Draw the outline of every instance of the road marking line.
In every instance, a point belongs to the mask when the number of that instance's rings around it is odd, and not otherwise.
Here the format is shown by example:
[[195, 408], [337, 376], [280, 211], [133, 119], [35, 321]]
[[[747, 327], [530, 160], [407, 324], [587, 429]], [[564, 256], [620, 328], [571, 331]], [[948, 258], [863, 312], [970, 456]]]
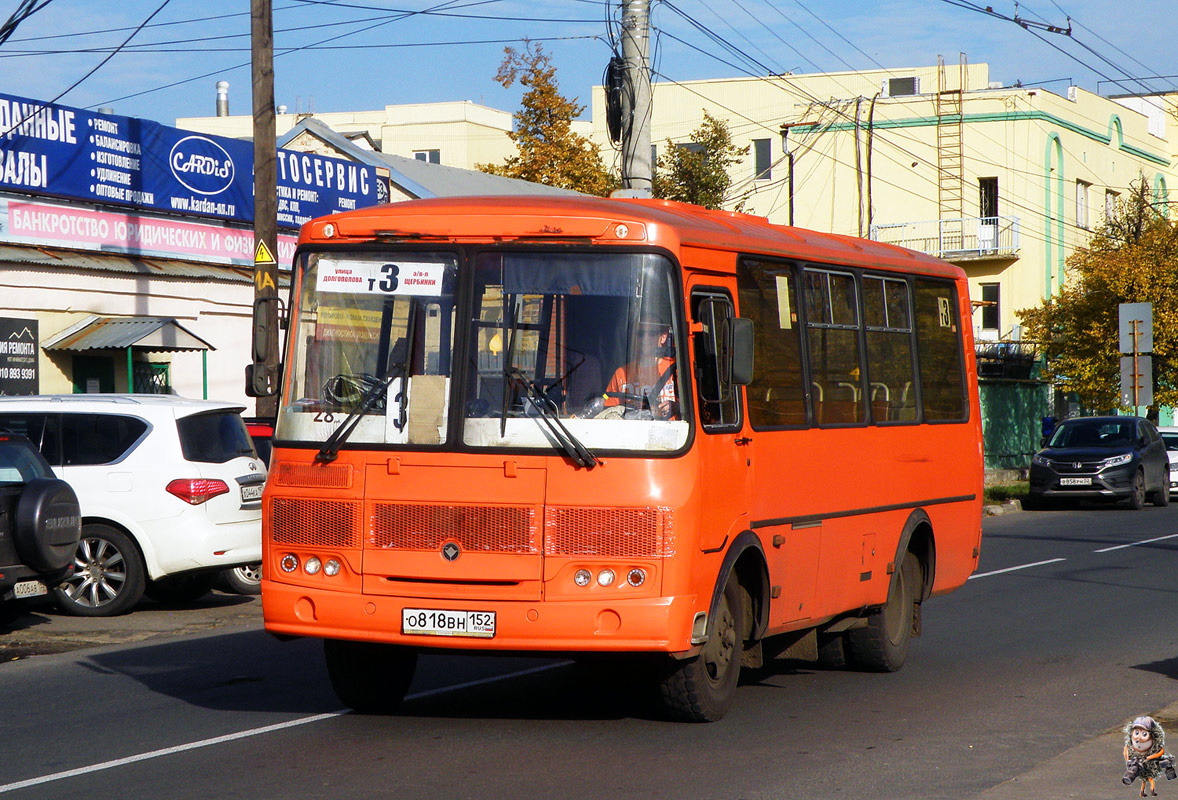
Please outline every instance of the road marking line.
[[1015, 566], [983, 573], [979, 573], [969, 576], [968, 580], [996, 575], [1029, 568], [1039, 566], [1065, 561], [1065, 557], [1053, 559]]
[[[333, 718], [348, 714], [350, 710], [341, 710], [333, 712], [320, 714], [174, 746], [100, 763], [7, 784], [0, 785], [0, 794], [69, 778], [76, 777], [144, 761], [278, 731]], [[405, 697], [406, 701], [426, 698], [464, 689], [533, 674], [569, 665], [571, 660], [556, 663], [505, 674], [415, 693]]]
[[1137, 542], [1129, 543], [1096, 550], [1092, 552], [1099, 553], [1104, 553], [1126, 548], [1165, 540], [1174, 538], [1178, 538], [1178, 534], [1172, 534], [1166, 536], [1158, 537]]

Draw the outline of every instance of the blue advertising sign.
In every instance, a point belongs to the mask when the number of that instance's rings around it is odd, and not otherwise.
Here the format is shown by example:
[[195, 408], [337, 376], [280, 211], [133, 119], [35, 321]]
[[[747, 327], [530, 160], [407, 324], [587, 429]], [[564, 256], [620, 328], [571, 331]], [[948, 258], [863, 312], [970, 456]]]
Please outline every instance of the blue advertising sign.
[[[0, 94], [0, 190], [39, 194], [243, 222], [253, 222], [253, 145], [249, 142], [177, 129], [148, 120], [99, 113]], [[278, 153], [278, 226], [294, 229], [315, 216], [372, 205], [387, 199], [374, 167], [342, 159], [280, 149]]]

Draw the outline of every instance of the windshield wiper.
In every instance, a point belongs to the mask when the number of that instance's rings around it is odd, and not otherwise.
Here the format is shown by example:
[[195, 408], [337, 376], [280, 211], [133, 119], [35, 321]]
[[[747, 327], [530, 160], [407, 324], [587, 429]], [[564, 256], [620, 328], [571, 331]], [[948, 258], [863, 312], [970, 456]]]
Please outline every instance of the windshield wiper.
[[[337, 458], [340, 446], [348, 439], [363, 417], [368, 414], [393, 381], [401, 377], [406, 385], [410, 370], [418, 308], [416, 302], [411, 302], [408, 315], [404, 350], [397, 362], [389, 365], [387, 375], [368, 389], [341, 424], [327, 439], [315, 458], [316, 462], [329, 463]], [[406, 412], [407, 388], [404, 384], [397, 396], [398, 430], [403, 430], [407, 416]]]
[[575, 465], [591, 469], [603, 462], [572, 434], [562, 422], [554, 403], [535, 383], [518, 370], [512, 370], [509, 377], [519, 381], [526, 388], [528, 400], [561, 448]]

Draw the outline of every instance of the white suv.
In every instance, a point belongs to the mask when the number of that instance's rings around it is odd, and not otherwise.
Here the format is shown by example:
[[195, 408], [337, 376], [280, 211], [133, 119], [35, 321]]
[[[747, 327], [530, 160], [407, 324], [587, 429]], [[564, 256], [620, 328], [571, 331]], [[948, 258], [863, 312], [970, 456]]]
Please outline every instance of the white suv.
[[26, 436], [39, 447], [57, 475], [71, 485], [78, 497], [84, 522], [73, 575], [54, 590], [61, 609], [78, 616], [108, 616], [129, 611], [145, 593], [162, 601], [181, 601], [203, 596], [221, 570], [261, 561], [261, 497], [267, 466], [258, 459], [237, 405], [165, 395], [81, 395], [0, 397], [0, 429]]

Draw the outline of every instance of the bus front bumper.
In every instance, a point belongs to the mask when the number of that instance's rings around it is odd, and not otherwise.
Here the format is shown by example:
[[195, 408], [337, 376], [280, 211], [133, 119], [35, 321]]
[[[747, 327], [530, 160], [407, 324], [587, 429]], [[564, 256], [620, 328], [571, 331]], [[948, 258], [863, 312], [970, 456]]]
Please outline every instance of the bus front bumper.
[[[604, 603], [597, 601], [529, 602], [442, 600], [315, 590], [262, 580], [262, 600], [266, 631], [278, 635], [371, 641], [426, 648], [529, 652], [649, 652], [682, 653], [693, 651], [692, 630], [697, 612], [696, 596], [655, 597]], [[495, 631], [492, 637], [406, 634], [402, 632], [402, 610], [413, 609], [495, 613]]]

